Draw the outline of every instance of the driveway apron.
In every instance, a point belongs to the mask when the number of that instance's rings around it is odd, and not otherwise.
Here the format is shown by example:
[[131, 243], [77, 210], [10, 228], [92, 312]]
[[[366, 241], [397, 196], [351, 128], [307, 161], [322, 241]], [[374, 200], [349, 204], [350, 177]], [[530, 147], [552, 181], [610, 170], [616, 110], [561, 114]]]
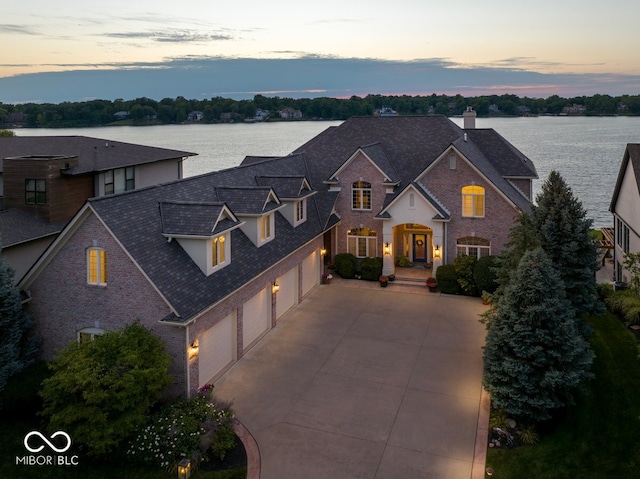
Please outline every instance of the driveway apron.
[[256, 440], [260, 451], [260, 479], [315, 478], [376, 479], [411, 478], [470, 479], [472, 475], [482, 391], [482, 349], [486, 329], [478, 321], [480, 313], [486, 309], [479, 299], [444, 295], [398, 287], [381, 288], [375, 283], [364, 289], [361, 281], [340, 280], [317, 288], [281, 319], [275, 327], [216, 383], [214, 392], [217, 397], [231, 401], [237, 417]]

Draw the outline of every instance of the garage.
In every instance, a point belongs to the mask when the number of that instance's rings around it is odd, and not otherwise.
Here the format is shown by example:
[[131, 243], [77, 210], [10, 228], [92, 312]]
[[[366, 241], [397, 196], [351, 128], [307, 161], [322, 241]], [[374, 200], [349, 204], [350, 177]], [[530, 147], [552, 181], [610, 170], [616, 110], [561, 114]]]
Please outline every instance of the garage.
[[201, 387], [217, 377], [221, 374], [232, 364], [235, 359], [236, 343], [236, 312], [234, 311], [218, 323], [200, 335], [198, 339], [199, 351], [199, 387]]
[[320, 256], [318, 251], [315, 251], [302, 261], [302, 292], [303, 296], [312, 290], [315, 286], [319, 284], [320, 270], [320, 262], [319, 260]]
[[276, 319], [280, 319], [289, 309], [297, 304], [298, 296], [298, 267], [296, 266], [281, 276], [277, 278], [277, 282], [280, 288], [276, 296]]
[[269, 287], [264, 289], [247, 301], [243, 306], [243, 349], [248, 348], [256, 340], [268, 329], [271, 322], [271, 288]]

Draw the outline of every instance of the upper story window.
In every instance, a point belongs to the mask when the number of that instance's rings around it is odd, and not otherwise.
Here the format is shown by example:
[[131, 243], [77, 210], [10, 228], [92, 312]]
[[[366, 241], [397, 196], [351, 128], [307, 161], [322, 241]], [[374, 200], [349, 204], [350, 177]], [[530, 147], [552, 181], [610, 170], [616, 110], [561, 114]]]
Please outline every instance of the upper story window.
[[301, 223], [305, 221], [306, 219], [306, 199], [302, 199], [304, 200], [298, 201], [295, 204], [295, 223], [296, 225]]
[[261, 243], [272, 239], [273, 231], [273, 217], [274, 219], [273, 213], [260, 217], [260, 237]]
[[347, 231], [348, 241], [348, 252], [360, 258], [367, 257], [373, 257], [377, 256], [377, 235], [376, 231], [368, 228], [354, 228]]
[[107, 263], [106, 250], [101, 248], [93, 247], [88, 249], [87, 250], [87, 283], [93, 285], [98, 285], [105, 286], [107, 283]]
[[371, 184], [367, 182], [361, 181], [357, 181], [352, 184], [352, 209], [357, 210], [371, 210]]
[[462, 188], [462, 217], [485, 217], [485, 190], [483, 187], [475, 185], [470, 185]]
[[135, 188], [135, 171], [134, 167], [125, 167], [127, 168], [122, 168], [106, 171], [104, 175], [104, 185], [105, 195], [124, 192]]
[[25, 203], [30, 205], [41, 204], [46, 204], [46, 180], [40, 179], [25, 179]]
[[490, 255], [490, 241], [486, 239], [472, 236], [473, 237], [465, 237], [457, 239], [457, 256], [471, 256], [479, 259], [479, 258]]
[[211, 246], [211, 250], [212, 256], [211, 266], [214, 268], [221, 265], [225, 262], [226, 255], [225, 248], [225, 236], [221, 235], [212, 239]]

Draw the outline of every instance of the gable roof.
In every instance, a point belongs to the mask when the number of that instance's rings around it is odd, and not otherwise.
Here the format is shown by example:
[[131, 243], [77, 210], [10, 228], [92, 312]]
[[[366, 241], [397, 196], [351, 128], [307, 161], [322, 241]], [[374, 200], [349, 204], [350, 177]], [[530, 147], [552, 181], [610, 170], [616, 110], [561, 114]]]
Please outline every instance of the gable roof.
[[385, 183], [396, 184], [399, 180], [392, 163], [387, 156], [384, 150], [378, 142], [374, 144], [356, 148], [356, 150], [347, 160], [342, 163], [336, 171], [332, 173], [325, 183], [338, 182], [340, 173], [348, 167], [357, 157], [360, 152], [361, 152], [369, 159], [385, 178]]
[[[183, 158], [196, 155], [196, 153], [134, 144], [82, 136], [16, 136], [12, 137], [0, 137], [0, 160], [7, 157], [37, 156], [78, 156], [78, 166], [71, 168], [66, 174], [76, 175], [102, 171], [123, 167], [150, 163], [172, 159]], [[0, 173], [2, 170], [2, 162], [0, 161]]]
[[186, 236], [209, 237], [240, 225], [241, 223], [227, 207], [224, 203], [162, 202], [159, 206], [162, 225], [162, 233], [166, 236]]
[[271, 187], [253, 186], [237, 186], [233, 187], [221, 186], [216, 186], [215, 190], [218, 200], [226, 203], [236, 215], [261, 215], [277, 209], [281, 206], [279, 199]]
[[315, 193], [312, 189], [307, 179], [303, 176], [258, 176], [255, 178], [258, 186], [269, 186], [273, 188], [280, 199], [289, 199], [287, 200], [301, 199]]
[[630, 163], [636, 178], [638, 193], [640, 196], [640, 144], [636, 143], [628, 143], [626, 146], [613, 194], [609, 209], [610, 212], [615, 213], [616, 211], [616, 206], [624, 178], [626, 172]]

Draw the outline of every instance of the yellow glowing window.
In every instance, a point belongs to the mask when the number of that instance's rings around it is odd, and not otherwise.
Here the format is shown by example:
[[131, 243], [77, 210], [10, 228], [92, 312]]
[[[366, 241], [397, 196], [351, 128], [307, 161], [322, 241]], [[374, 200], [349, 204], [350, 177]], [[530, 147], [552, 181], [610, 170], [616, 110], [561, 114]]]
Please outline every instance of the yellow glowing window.
[[485, 190], [483, 187], [475, 185], [462, 187], [462, 217], [484, 217], [485, 197]]
[[225, 259], [225, 237], [223, 236], [213, 238], [212, 243], [212, 266], [216, 266], [222, 263], [224, 263]]
[[88, 276], [87, 280], [89, 284], [100, 285], [106, 285], [107, 279], [106, 250], [99, 248], [90, 248], [88, 251]]
[[271, 236], [271, 222], [272, 214], [269, 214], [269, 215], [261, 217], [261, 240], [264, 241], [270, 238]]

